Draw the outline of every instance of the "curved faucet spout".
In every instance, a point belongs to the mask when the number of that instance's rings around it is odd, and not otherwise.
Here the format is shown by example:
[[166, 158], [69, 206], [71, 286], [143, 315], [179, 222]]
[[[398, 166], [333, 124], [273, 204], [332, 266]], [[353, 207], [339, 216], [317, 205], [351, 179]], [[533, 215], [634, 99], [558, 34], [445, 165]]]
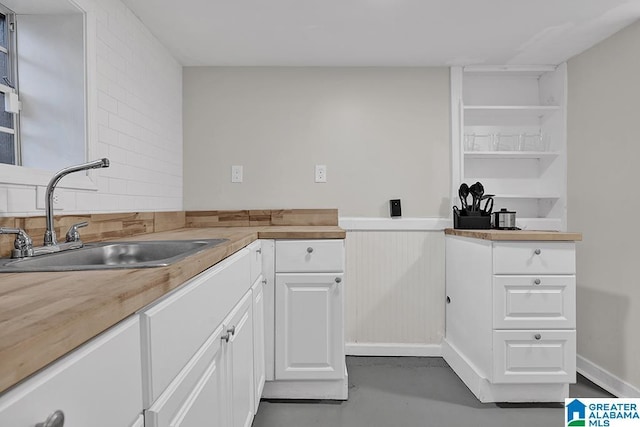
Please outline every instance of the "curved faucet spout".
[[65, 176], [71, 173], [90, 169], [103, 168], [109, 167], [110, 163], [108, 158], [103, 158], [82, 164], [70, 166], [58, 171], [49, 182], [46, 189], [46, 204], [45, 208], [46, 218], [46, 229], [44, 237], [44, 246], [50, 246], [57, 245], [57, 241], [54, 227], [53, 210], [53, 193], [58, 182]]

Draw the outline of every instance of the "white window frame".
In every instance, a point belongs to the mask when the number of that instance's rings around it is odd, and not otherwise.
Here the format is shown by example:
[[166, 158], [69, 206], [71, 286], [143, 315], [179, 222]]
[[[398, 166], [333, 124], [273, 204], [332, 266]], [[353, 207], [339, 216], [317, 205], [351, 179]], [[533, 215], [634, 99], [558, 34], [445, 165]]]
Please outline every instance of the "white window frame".
[[[8, 41], [8, 48], [0, 47], [0, 51], [7, 54], [8, 64], [8, 78], [14, 88], [0, 83], [0, 91], [5, 95], [5, 99], [10, 94], [18, 93], [16, 50], [16, 31], [15, 26], [16, 24], [15, 13], [1, 3], [0, 4], [0, 13], [5, 15]], [[13, 113], [14, 118], [13, 123], [13, 128], [9, 128], [0, 126], [0, 133], [4, 133], [13, 135], [14, 141], [14, 147], [15, 165], [21, 165], [21, 157], [19, 123], [19, 113]]]

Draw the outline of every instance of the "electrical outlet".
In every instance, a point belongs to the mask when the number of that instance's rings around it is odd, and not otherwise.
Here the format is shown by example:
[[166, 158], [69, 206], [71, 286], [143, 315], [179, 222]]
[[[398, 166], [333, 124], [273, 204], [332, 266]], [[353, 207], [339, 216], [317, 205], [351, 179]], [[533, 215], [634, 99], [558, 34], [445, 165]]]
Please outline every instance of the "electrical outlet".
[[236, 166], [232, 166], [231, 177], [231, 182], [234, 183], [242, 183], [243, 181], [243, 166], [239, 165], [234, 165]]
[[318, 183], [326, 183], [327, 181], [327, 166], [325, 165], [316, 165], [315, 168], [315, 182]]
[[[45, 209], [46, 199], [46, 186], [37, 186], [36, 191], [36, 208], [43, 210]], [[53, 208], [56, 210], [63, 210], [63, 204], [64, 192], [59, 189], [55, 189], [53, 196]]]

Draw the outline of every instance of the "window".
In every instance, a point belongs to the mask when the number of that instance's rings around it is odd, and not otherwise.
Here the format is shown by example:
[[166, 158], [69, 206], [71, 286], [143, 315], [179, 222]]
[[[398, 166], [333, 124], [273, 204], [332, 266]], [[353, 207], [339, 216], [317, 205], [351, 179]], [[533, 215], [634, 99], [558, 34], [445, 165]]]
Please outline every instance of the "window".
[[[17, 128], [18, 122], [16, 113], [7, 111], [7, 106], [13, 101], [17, 101], [15, 95], [17, 87], [15, 52], [16, 43], [15, 32], [15, 15], [8, 9], [0, 4], [0, 163], [13, 164], [18, 164], [20, 157]], [[13, 110], [10, 106], [8, 110]]]

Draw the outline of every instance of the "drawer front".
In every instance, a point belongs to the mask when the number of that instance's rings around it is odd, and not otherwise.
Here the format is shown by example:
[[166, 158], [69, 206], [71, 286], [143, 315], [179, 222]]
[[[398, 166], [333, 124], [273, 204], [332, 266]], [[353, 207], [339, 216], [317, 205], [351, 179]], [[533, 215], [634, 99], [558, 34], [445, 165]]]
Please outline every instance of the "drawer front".
[[[202, 418], [200, 423], [193, 423], [189, 425], [204, 425], [203, 420], [207, 420], [211, 425], [224, 425], [226, 414], [226, 403], [225, 396], [226, 386], [224, 378], [223, 351], [221, 340], [223, 332], [222, 324], [210, 337], [156, 401], [146, 412], [146, 427], [165, 427], [185, 425], [185, 421], [199, 416]], [[205, 408], [208, 415], [203, 418], [200, 414]]]
[[551, 276], [540, 275], [536, 276], [494, 276], [493, 283], [493, 311], [494, 315], [493, 324], [494, 329], [574, 329], [576, 325], [576, 281], [575, 276]]
[[550, 242], [544, 241], [542, 242], [495, 242], [493, 246], [493, 260], [494, 274], [575, 274], [576, 270], [575, 263], [575, 242]]
[[73, 351], [0, 397], [0, 426], [13, 427], [32, 427], [39, 423], [44, 423], [48, 416], [60, 409], [65, 415], [65, 427], [130, 427], [142, 411], [142, 401], [140, 357], [140, 330], [137, 316], [133, 316]]
[[344, 240], [280, 240], [276, 242], [276, 272], [282, 273], [285, 272], [291, 273], [302, 272], [340, 272], [344, 271]]
[[263, 262], [261, 241], [257, 240], [250, 244], [247, 248], [249, 250], [250, 264], [251, 277], [250, 278], [250, 283], [254, 283], [257, 278], [262, 274], [262, 262]]
[[524, 330], [522, 331], [493, 331], [493, 354], [494, 358], [493, 383], [571, 383], [576, 381], [576, 330], [556, 330], [552, 331], [544, 330]]
[[152, 404], [203, 344], [228, 313], [250, 288], [250, 262], [247, 249], [243, 249], [192, 279], [177, 291], [141, 313], [143, 344], [143, 360], [144, 402], [146, 408]]

